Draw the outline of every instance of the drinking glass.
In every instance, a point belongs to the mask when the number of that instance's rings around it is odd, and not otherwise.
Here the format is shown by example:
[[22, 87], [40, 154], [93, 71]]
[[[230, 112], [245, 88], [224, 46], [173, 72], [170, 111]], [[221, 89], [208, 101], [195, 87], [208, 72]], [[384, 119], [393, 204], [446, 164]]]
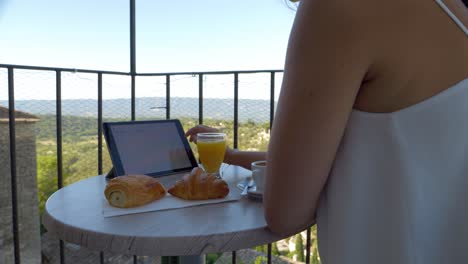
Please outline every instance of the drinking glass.
[[224, 159], [226, 148], [226, 133], [197, 133], [197, 147], [200, 161], [206, 173], [213, 174], [220, 178], [220, 168], [222, 163]]

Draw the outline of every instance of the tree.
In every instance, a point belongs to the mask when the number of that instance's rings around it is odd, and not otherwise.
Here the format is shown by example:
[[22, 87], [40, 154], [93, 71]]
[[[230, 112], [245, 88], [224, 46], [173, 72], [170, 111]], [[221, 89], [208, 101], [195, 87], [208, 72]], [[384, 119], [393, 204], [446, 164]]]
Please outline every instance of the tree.
[[318, 255], [318, 250], [316, 246], [313, 251], [313, 253], [312, 264], [319, 264], [321, 263]]
[[267, 262], [267, 258], [264, 256], [258, 256], [257, 258], [256, 256], [255, 263], [256, 264], [262, 264]]
[[304, 262], [305, 261], [304, 250], [302, 235], [300, 233], [296, 235], [295, 245], [295, 249], [297, 256], [298, 261]]
[[276, 242], [273, 242], [272, 245], [272, 255], [278, 256], [282, 255], [280, 253]]
[[37, 172], [39, 204], [40, 213], [42, 214], [47, 198], [54, 193], [57, 189], [57, 159], [53, 156], [43, 156], [39, 155], [37, 159], [37, 168], [38, 168]]
[[254, 249], [257, 251], [265, 253], [267, 253], [267, 245], [259, 245], [261, 246], [256, 246]]

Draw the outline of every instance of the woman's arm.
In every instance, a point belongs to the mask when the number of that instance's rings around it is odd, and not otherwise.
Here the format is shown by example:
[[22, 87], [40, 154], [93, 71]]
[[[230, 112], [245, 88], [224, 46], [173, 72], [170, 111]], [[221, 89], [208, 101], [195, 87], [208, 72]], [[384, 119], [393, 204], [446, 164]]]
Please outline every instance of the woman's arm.
[[233, 149], [228, 148], [226, 152], [225, 158], [224, 161], [225, 163], [240, 166], [250, 170], [251, 168], [251, 163], [255, 161], [264, 160], [266, 160], [266, 152], [244, 151]]
[[320, 194], [326, 182], [358, 91], [371, 63], [372, 50], [365, 31], [366, 25], [361, 16], [366, 15], [351, 5], [359, 5], [359, 1], [329, 0], [302, 0], [298, 9], [289, 42], [283, 81], [269, 146], [264, 198], [265, 217], [269, 228], [274, 232], [285, 236], [294, 234], [314, 224], [317, 205]]

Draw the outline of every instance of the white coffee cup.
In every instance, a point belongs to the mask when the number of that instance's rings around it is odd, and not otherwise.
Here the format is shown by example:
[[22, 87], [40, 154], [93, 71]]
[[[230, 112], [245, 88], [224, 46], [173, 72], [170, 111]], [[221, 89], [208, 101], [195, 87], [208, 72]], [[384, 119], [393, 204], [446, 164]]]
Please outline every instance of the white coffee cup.
[[256, 189], [258, 192], [262, 192], [264, 187], [264, 182], [266, 171], [266, 164], [267, 164], [265, 160], [260, 160], [262, 161], [256, 161], [251, 163], [252, 176], [254, 181], [256, 185]]

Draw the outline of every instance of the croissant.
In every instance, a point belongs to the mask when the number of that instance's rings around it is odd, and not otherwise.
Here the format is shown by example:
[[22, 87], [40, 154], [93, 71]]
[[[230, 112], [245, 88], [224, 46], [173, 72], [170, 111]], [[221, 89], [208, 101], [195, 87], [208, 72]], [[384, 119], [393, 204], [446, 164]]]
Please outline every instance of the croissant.
[[140, 206], [161, 198], [165, 196], [166, 190], [160, 182], [150, 176], [142, 175], [126, 175], [124, 176], [116, 177], [109, 181], [104, 192], [106, 198], [111, 206], [122, 208], [127, 208]]
[[219, 179], [213, 175], [204, 173], [201, 168], [197, 167], [192, 170], [190, 174], [186, 174], [181, 180], [177, 181], [173, 187], [168, 190], [171, 195], [187, 200], [203, 200], [210, 199], [223, 198], [227, 196], [229, 192], [229, 188], [227, 183], [223, 180]]

